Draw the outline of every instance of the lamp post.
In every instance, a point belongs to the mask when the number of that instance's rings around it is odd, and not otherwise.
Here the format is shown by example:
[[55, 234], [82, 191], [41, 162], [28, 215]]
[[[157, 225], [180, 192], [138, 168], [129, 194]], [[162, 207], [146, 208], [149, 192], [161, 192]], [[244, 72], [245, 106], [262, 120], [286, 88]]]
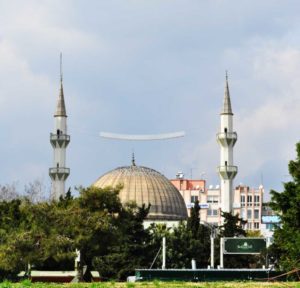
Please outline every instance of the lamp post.
[[166, 269], [166, 237], [164, 236], [162, 240], [162, 247], [163, 245], [162, 250], [162, 268], [163, 270]]

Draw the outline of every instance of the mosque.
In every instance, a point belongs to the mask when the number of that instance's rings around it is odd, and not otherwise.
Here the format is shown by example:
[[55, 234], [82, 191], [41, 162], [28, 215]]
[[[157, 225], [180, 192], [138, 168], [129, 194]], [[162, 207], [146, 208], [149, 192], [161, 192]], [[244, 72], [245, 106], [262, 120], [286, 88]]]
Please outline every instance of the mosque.
[[[143, 204], [151, 204], [150, 211], [145, 222], [145, 225], [155, 222], [162, 223], [166, 223], [171, 226], [188, 217], [186, 204], [180, 192], [180, 188], [175, 186], [164, 175], [153, 169], [136, 165], [134, 155], [130, 166], [119, 167], [106, 173], [92, 184], [97, 187], [102, 188], [109, 186], [115, 187], [120, 183], [123, 187], [120, 192], [119, 196], [122, 203], [135, 202], [140, 206]], [[233, 147], [237, 139], [237, 134], [233, 132], [232, 123], [233, 114], [232, 112], [229, 92], [227, 74], [223, 108], [221, 114], [221, 130], [217, 137], [219, 143], [221, 148], [220, 166], [218, 167], [221, 183], [221, 209], [224, 211], [231, 211], [232, 207], [232, 183], [233, 179], [237, 173], [237, 167], [233, 165]], [[60, 82], [60, 87], [56, 110], [54, 116], [55, 121], [54, 130], [50, 135], [50, 142], [53, 148], [54, 154], [54, 166], [48, 170], [52, 181], [51, 192], [52, 199], [58, 199], [65, 194], [65, 182], [70, 173], [70, 169], [66, 167], [66, 150], [70, 141], [70, 137], [67, 132], [67, 118], [63, 87], [63, 80], [61, 75]]]

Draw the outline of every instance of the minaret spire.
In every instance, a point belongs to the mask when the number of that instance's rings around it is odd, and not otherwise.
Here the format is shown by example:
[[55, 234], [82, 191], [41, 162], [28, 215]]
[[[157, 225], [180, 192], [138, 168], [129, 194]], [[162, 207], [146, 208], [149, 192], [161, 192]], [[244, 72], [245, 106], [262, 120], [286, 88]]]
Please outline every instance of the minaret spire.
[[65, 181], [70, 173], [70, 169], [65, 167], [66, 157], [66, 149], [70, 141], [70, 137], [67, 133], [67, 118], [65, 104], [63, 88], [62, 65], [62, 54], [60, 54], [60, 90], [56, 108], [56, 111], [54, 115], [55, 122], [54, 131], [50, 135], [50, 142], [53, 148], [54, 152], [54, 163], [53, 168], [49, 168], [49, 174], [51, 178], [52, 182], [51, 195], [52, 199], [57, 200], [61, 197], [65, 195]]
[[228, 74], [226, 69], [225, 79], [226, 78], [225, 84], [225, 88], [224, 99], [223, 106], [221, 114], [233, 115], [232, 111], [230, 95], [228, 81]]
[[57, 102], [56, 111], [54, 115], [56, 117], [58, 116], [67, 117], [65, 105], [64, 95], [63, 86], [63, 81], [62, 64], [62, 53], [60, 53], [60, 88], [59, 97]]
[[135, 155], [133, 150], [132, 155], [132, 166], [136, 166], [135, 161]]
[[223, 107], [221, 115], [221, 120], [220, 131], [217, 135], [217, 140], [220, 146], [220, 165], [218, 168], [218, 172], [220, 176], [221, 186], [221, 210], [224, 212], [232, 212], [233, 190], [233, 181], [238, 171], [237, 166], [233, 166], [233, 148], [237, 140], [237, 133], [233, 131], [233, 115], [231, 105], [229, 89], [228, 80], [228, 75], [226, 70], [225, 88], [224, 99]]

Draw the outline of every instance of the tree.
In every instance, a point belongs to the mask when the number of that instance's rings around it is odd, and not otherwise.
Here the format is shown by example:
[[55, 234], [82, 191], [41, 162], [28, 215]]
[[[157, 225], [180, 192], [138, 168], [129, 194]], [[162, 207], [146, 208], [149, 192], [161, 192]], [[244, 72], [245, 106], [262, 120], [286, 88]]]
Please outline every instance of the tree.
[[113, 271], [112, 278], [123, 279], [137, 267], [148, 267], [150, 261], [148, 255], [150, 239], [150, 234], [143, 226], [143, 222], [149, 211], [149, 207], [138, 207], [133, 203], [122, 205], [118, 196], [120, 187], [114, 188], [108, 187], [103, 189], [94, 187], [87, 188], [80, 188], [80, 197], [74, 199], [71, 195], [70, 191], [58, 201], [42, 202], [31, 201], [27, 198], [18, 199], [0, 202], [0, 269], [10, 272], [17, 272], [32, 264], [39, 269], [74, 269], [75, 250], [80, 250], [79, 274], [82, 276], [83, 267], [87, 267], [83, 280], [90, 281], [90, 271], [93, 267], [98, 267], [96, 259], [104, 259], [109, 268], [101, 267], [102, 275], [109, 274], [103, 270]]
[[81, 189], [80, 197], [73, 199], [69, 193], [58, 201], [33, 203], [27, 199], [19, 199], [8, 202], [0, 202], [1, 209], [0, 214], [0, 231], [1, 235], [0, 246], [0, 268], [9, 271], [18, 271], [22, 270], [30, 264], [40, 268], [46, 268], [50, 264], [57, 268], [60, 267], [59, 263], [64, 263], [69, 262], [74, 268], [74, 260], [76, 248], [81, 251], [81, 269], [85, 264], [90, 270], [93, 257], [107, 252], [109, 247], [114, 241], [114, 236], [117, 229], [115, 221], [121, 210], [121, 205], [118, 196], [118, 190], [109, 188], [102, 189], [90, 187]]
[[7, 271], [17, 272], [25, 269], [31, 264], [42, 266], [50, 258], [54, 259], [58, 262], [62, 259], [71, 258], [73, 251], [73, 241], [67, 234], [63, 232], [63, 228], [60, 224], [61, 215], [57, 211], [55, 203], [48, 203], [44, 202], [35, 204], [26, 199], [17, 199], [9, 202], [0, 202], [1, 209], [2, 213], [0, 217], [1, 236], [0, 249], [0, 268]]
[[296, 145], [296, 149], [297, 155], [295, 160], [291, 160], [288, 165], [289, 174], [292, 176], [292, 180], [283, 184], [284, 188], [282, 193], [271, 190], [271, 194], [272, 196], [270, 205], [280, 218], [281, 222], [281, 225], [275, 228], [274, 237], [274, 242], [270, 249], [271, 257], [278, 258], [278, 266], [289, 271], [295, 268], [300, 268], [300, 258], [299, 254], [300, 248], [300, 141]]
[[243, 228], [244, 224], [248, 222], [239, 217], [239, 214], [233, 215], [232, 213], [226, 212], [221, 212], [221, 216], [225, 219], [222, 226], [220, 226], [220, 236], [223, 237], [238, 237], [242, 236], [244, 237], [246, 236], [246, 232]]
[[0, 201], [11, 201], [11, 200], [19, 198], [19, 195], [17, 191], [17, 184], [15, 182], [12, 184], [0, 185]]
[[[184, 268], [191, 268], [191, 260], [195, 259], [198, 267], [207, 267], [209, 259], [210, 253], [210, 230], [206, 227], [200, 223], [200, 210], [199, 203], [197, 200], [191, 210], [190, 216], [186, 222], [182, 222], [176, 227], [168, 233], [166, 241], [167, 241], [167, 264], [166, 262], [168, 268], [175, 268], [179, 269]], [[159, 245], [161, 245], [161, 241], [160, 239]]]
[[110, 246], [106, 254], [94, 258], [93, 265], [99, 271], [101, 276], [105, 279], [112, 279], [125, 280], [127, 276], [133, 274], [135, 268], [148, 268], [151, 264], [152, 259], [151, 256], [151, 252], [153, 248], [151, 244], [151, 238], [149, 230], [144, 229], [143, 222], [148, 214], [150, 206], [146, 207], [145, 205], [138, 207], [134, 202], [124, 204], [115, 223], [116, 227], [117, 227], [114, 244]]
[[47, 191], [47, 189], [42, 180], [41, 179], [37, 179], [32, 182], [28, 183], [24, 188], [25, 192], [25, 197], [29, 199], [31, 203], [32, 202], [36, 203], [39, 202], [44, 202], [50, 199], [45, 195], [50, 195], [50, 191]]
[[190, 213], [190, 217], [188, 218], [187, 225], [188, 230], [190, 230], [193, 238], [197, 238], [200, 225], [200, 211], [199, 200], [195, 201], [194, 205], [191, 209]]

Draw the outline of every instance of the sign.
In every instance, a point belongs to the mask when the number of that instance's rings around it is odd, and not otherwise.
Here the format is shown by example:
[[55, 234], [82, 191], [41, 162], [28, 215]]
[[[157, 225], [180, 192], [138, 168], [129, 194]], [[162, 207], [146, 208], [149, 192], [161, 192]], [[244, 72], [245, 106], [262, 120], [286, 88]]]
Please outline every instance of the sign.
[[224, 254], [259, 254], [263, 251], [262, 250], [266, 248], [266, 239], [264, 238], [224, 238]]
[[[199, 207], [202, 209], [208, 209], [209, 208], [209, 204], [207, 203], [199, 203]], [[194, 207], [194, 203], [190, 203], [186, 204], [187, 209], [188, 208], [190, 208]]]
[[273, 216], [264, 216], [260, 217], [262, 218], [262, 223], [265, 223], [263, 224], [268, 223], [266, 224], [270, 223], [274, 223], [276, 224], [280, 223], [280, 217], [275, 215], [271, 215]]

